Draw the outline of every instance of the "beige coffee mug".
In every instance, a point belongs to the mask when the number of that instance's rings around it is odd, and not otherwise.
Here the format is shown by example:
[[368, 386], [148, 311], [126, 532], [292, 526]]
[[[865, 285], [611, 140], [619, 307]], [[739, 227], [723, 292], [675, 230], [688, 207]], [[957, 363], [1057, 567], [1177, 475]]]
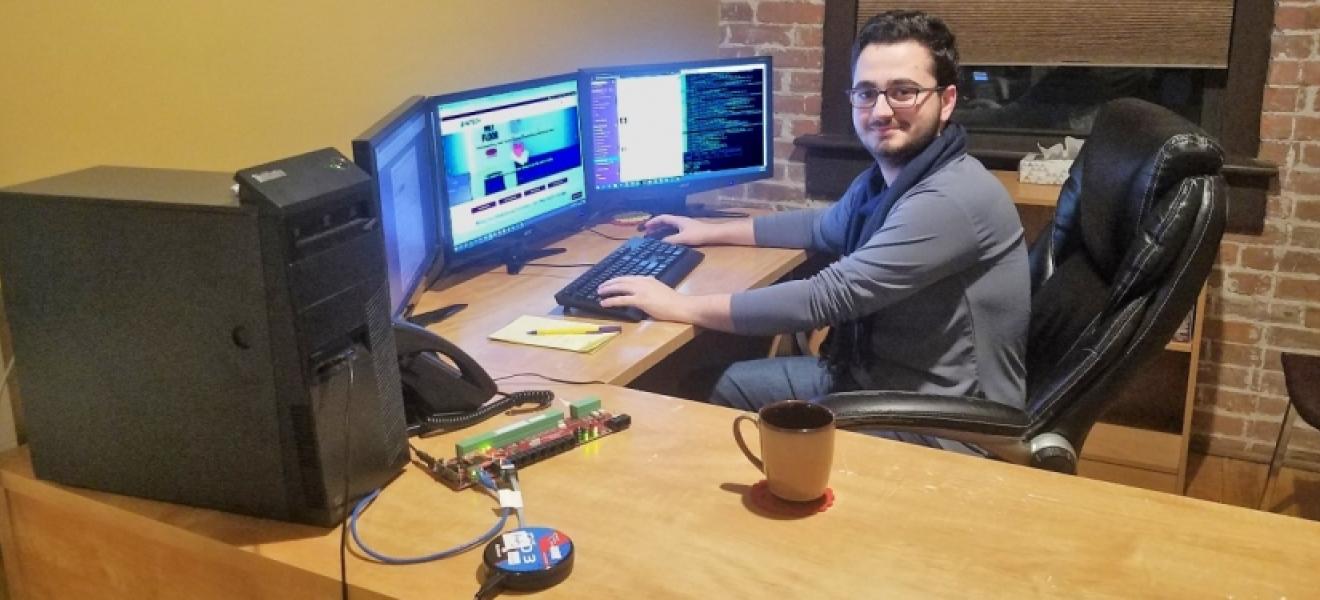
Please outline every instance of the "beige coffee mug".
[[[741, 415], [734, 420], [733, 431], [736, 442], [749, 460], [765, 474], [770, 492], [781, 499], [800, 502], [816, 500], [825, 493], [832, 466], [835, 424], [834, 414], [827, 408], [808, 402], [789, 400], [768, 405], [759, 410], [757, 416]], [[760, 437], [761, 457], [755, 456], [749, 449], [741, 434], [740, 423], [745, 420], [756, 423]]]

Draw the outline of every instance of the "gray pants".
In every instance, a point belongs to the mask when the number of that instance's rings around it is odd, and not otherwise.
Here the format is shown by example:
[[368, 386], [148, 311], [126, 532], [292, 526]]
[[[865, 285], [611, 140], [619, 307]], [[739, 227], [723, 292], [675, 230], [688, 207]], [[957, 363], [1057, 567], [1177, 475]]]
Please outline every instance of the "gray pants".
[[[816, 357], [781, 357], [738, 362], [728, 368], [716, 384], [709, 402], [713, 404], [754, 412], [767, 405], [782, 400], [792, 399], [810, 401], [830, 393], [856, 390], [856, 384], [850, 381], [836, 381]], [[908, 432], [868, 431], [869, 435], [920, 445], [985, 457], [985, 452], [968, 444]]]

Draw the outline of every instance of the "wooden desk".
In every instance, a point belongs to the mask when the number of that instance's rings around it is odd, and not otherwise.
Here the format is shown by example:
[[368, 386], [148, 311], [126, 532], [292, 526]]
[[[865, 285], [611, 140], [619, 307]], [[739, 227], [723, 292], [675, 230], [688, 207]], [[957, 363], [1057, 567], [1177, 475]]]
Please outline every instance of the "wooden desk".
[[[731, 442], [729, 409], [606, 386], [559, 388], [568, 400], [597, 393], [610, 411], [633, 415], [633, 428], [521, 471], [528, 523], [556, 527], [572, 537], [578, 553], [574, 573], [540, 598], [588, 598], [1160, 597], [1310, 597], [1320, 588], [1320, 523], [971, 458], [844, 432], [839, 434], [832, 482], [838, 500], [827, 512], [796, 521], [760, 517], [744, 506], [741, 493], [760, 478]], [[33, 478], [23, 449], [0, 458], [0, 534], [6, 571], [14, 598], [338, 598], [338, 532], [57, 486]], [[475, 536], [494, 522], [491, 499], [476, 492], [453, 493], [411, 466], [386, 489], [359, 525], [365, 540], [382, 552], [404, 555], [436, 551]], [[478, 586], [479, 551], [447, 560], [405, 567], [380, 565], [350, 555], [348, 572], [354, 598], [470, 598]], [[451, 456], [453, 437], [420, 440], [424, 450]]]
[[[469, 308], [430, 328], [469, 353], [494, 377], [528, 371], [577, 380], [626, 384], [697, 335], [692, 325], [649, 321], [623, 324], [623, 333], [594, 353], [582, 354], [489, 340], [487, 336], [524, 314], [564, 316], [553, 297], [568, 281], [586, 271], [586, 267], [554, 268], [527, 266], [520, 275], [507, 275], [502, 267], [497, 267], [441, 290], [424, 294], [415, 311], [421, 312], [452, 303], [467, 303]], [[697, 294], [741, 291], [775, 282], [805, 260], [806, 254], [803, 250], [733, 247], [701, 247], [705, 260], [676, 288], [681, 292]], [[555, 245], [565, 247], [569, 252], [535, 261], [552, 264], [594, 264], [622, 243], [584, 230]], [[601, 224], [595, 230], [613, 237], [624, 238], [637, 235], [635, 228]], [[615, 324], [619, 323], [574, 315], [570, 319]]]

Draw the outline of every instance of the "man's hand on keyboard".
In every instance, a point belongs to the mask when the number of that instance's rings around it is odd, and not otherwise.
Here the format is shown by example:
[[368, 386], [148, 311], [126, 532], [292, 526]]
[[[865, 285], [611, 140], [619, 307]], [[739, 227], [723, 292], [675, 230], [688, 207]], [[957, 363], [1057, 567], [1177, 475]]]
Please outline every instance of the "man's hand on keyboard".
[[653, 277], [631, 276], [624, 276], [611, 279], [600, 285], [597, 290], [602, 299], [599, 304], [604, 307], [617, 307], [634, 306], [645, 312], [653, 320], [688, 322], [682, 307], [688, 298]]

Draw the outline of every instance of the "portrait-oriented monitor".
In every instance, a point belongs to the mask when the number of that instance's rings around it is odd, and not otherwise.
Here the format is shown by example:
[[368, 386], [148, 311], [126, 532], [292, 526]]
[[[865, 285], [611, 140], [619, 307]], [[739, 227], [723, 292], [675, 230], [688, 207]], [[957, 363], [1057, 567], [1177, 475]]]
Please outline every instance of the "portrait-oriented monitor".
[[773, 149], [772, 64], [769, 56], [663, 64], [622, 66], [586, 69], [580, 72], [586, 116], [583, 120], [583, 137], [587, 143], [588, 187], [594, 203], [658, 212], [699, 213], [699, 207], [685, 207], [685, 195], [768, 177], [773, 174]]
[[536, 248], [552, 234], [581, 226], [586, 200], [585, 182], [578, 125], [578, 85], [573, 73], [558, 76], [456, 93], [433, 98], [433, 110], [438, 127], [440, 194], [447, 225], [447, 263], [453, 267], [493, 257], [506, 263], [515, 273], [523, 262], [555, 251]]
[[373, 192], [380, 208], [381, 227], [384, 235], [388, 288], [392, 317], [406, 318], [416, 298], [443, 267], [440, 239], [443, 232], [443, 216], [439, 211], [434, 166], [434, 135], [426, 98], [418, 96], [409, 99], [352, 142], [354, 162], [374, 178]]

